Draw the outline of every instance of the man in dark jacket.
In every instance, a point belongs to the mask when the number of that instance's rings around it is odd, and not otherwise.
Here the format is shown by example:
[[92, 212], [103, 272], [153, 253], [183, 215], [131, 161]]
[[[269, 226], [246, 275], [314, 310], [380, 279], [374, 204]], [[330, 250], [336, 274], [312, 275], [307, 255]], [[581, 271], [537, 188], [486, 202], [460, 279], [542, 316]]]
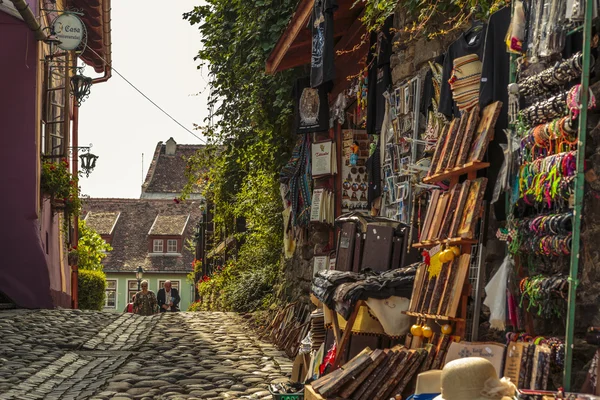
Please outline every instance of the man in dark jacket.
[[158, 291], [157, 295], [157, 299], [160, 310], [161, 313], [169, 311], [174, 312], [179, 311], [178, 306], [180, 301], [180, 297], [177, 289], [172, 288], [171, 281], [167, 280], [164, 284], [164, 287]]

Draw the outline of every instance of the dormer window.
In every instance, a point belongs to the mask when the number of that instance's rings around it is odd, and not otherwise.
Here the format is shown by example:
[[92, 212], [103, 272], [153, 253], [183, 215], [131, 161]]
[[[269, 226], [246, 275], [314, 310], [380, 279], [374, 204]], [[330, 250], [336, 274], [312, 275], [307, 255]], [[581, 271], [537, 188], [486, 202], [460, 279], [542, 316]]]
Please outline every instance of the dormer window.
[[154, 239], [153, 242], [153, 252], [156, 253], [163, 253], [164, 244], [164, 240], [160, 239]]
[[155, 220], [148, 234], [149, 242], [149, 253], [152, 255], [181, 255], [183, 246], [183, 236], [189, 219], [189, 215], [158, 215]]
[[175, 239], [168, 239], [167, 242], [167, 253], [178, 253], [178, 241]]

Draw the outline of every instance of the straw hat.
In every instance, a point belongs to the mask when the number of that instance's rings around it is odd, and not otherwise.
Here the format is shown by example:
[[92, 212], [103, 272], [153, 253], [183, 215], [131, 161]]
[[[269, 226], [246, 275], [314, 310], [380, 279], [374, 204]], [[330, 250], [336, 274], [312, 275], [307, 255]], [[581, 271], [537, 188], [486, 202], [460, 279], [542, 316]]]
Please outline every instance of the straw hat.
[[416, 384], [415, 395], [428, 394], [434, 394], [441, 393], [441, 380], [442, 370], [431, 370], [419, 374], [417, 378]]
[[471, 54], [454, 59], [453, 69], [449, 81], [452, 92], [453, 98], [460, 110], [469, 110], [478, 103], [482, 66], [482, 64], [477, 54]]
[[516, 387], [506, 378], [499, 379], [493, 365], [486, 359], [475, 357], [469, 357], [455, 360], [448, 363], [444, 366], [441, 377], [441, 395], [433, 400], [514, 400], [517, 391]]

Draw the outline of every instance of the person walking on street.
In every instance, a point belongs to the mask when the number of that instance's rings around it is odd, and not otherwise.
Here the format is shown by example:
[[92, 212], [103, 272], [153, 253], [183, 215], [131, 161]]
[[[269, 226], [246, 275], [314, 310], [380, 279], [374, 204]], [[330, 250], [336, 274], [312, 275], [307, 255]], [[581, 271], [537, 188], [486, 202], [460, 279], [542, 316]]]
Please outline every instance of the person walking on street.
[[142, 315], [146, 316], [156, 314], [158, 310], [158, 305], [156, 295], [152, 291], [148, 290], [148, 281], [145, 280], [141, 282], [141, 291], [135, 294], [135, 299], [133, 305], [133, 310], [135, 314]]
[[122, 312], [127, 313], [133, 313], [133, 305], [135, 301], [135, 296], [136, 295], [132, 296], [131, 302], [127, 304], [124, 311]]
[[177, 289], [173, 288], [171, 281], [167, 280], [164, 284], [164, 288], [160, 289], [157, 294], [157, 299], [160, 310], [161, 313], [169, 311], [174, 312], [179, 311], [178, 306], [180, 301], [180, 297]]

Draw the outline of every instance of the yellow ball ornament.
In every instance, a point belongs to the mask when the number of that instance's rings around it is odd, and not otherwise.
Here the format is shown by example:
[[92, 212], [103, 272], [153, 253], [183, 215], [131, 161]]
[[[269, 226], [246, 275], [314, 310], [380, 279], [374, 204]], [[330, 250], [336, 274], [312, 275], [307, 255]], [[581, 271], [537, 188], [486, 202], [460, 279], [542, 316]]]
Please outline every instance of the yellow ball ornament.
[[460, 256], [461, 252], [459, 247], [457, 246], [453, 246], [452, 248], [451, 246], [451, 251], [452, 251], [455, 257], [456, 257]]
[[439, 258], [442, 263], [446, 263], [451, 262], [454, 258], [454, 253], [452, 252], [453, 251], [448, 249], [443, 251], [442, 251], [439, 256]]
[[441, 333], [445, 335], [450, 335], [452, 333], [452, 329], [451, 325], [447, 324], [445, 324], [441, 326]]
[[410, 331], [412, 335], [418, 337], [423, 335], [422, 328], [420, 325], [416, 324], [411, 327]]
[[431, 327], [427, 326], [423, 326], [422, 329], [422, 333], [423, 337], [428, 338], [432, 337], [433, 333], [433, 331]]

